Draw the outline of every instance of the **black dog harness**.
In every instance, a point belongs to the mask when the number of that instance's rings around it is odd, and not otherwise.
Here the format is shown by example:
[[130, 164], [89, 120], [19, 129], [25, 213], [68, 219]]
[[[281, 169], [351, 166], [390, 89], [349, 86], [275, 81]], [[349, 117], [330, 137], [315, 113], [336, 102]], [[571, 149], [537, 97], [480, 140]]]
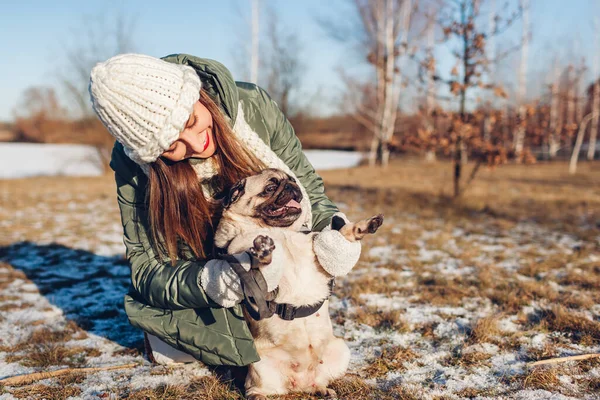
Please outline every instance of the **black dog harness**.
[[330, 292], [328, 296], [315, 305], [309, 306], [296, 306], [286, 303], [278, 303], [273, 300], [267, 300], [267, 296], [275, 299], [278, 289], [268, 293], [267, 284], [254, 259], [251, 255], [252, 265], [249, 271], [245, 270], [236, 258], [230, 255], [221, 255], [221, 257], [230, 264], [235, 272], [239, 276], [244, 296], [243, 304], [249, 315], [256, 321], [278, 315], [281, 319], [289, 321], [299, 318], [307, 317], [318, 311], [331, 294], [335, 285], [334, 279], [329, 280], [329, 286]]

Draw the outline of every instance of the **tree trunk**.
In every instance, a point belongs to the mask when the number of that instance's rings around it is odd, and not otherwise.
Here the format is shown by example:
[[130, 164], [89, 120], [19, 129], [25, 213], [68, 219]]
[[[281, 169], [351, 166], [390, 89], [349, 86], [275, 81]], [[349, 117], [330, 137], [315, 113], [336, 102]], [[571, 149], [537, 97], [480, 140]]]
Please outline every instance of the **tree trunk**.
[[[397, 24], [394, 13], [394, 0], [386, 0], [385, 25], [385, 30], [382, 32], [385, 45], [384, 74], [385, 87], [384, 85], [385, 100], [383, 106], [381, 126], [382, 126], [381, 147], [381, 166], [387, 167], [389, 160], [389, 144], [392, 139], [395, 129], [400, 91], [400, 87], [402, 76], [397, 65], [398, 55], [396, 51], [397, 46], [396, 41], [397, 34], [394, 30]], [[404, 42], [410, 22], [411, 4], [412, 0], [404, 0], [401, 7], [400, 32], [401, 32], [399, 40], [401, 47]]]
[[569, 174], [575, 174], [576, 172], [577, 163], [582, 144], [586, 126], [592, 119], [597, 120], [599, 115], [595, 113], [590, 113], [582, 120], [580, 125], [579, 130], [574, 148], [571, 157], [569, 168]]
[[369, 154], [369, 165], [372, 167], [376, 165], [378, 161], [378, 149], [380, 146], [380, 141], [377, 135], [378, 134], [375, 134], [372, 139]]
[[[598, 118], [594, 118], [592, 122], [590, 133], [589, 145], [587, 155], [587, 159], [591, 161], [594, 159], [596, 150], [596, 140], [598, 132], [599, 123]], [[593, 94], [592, 109], [592, 113], [600, 114], [600, 79], [595, 82], [594, 87]]]
[[466, 144], [464, 139], [463, 139], [460, 144], [460, 159], [462, 164], [465, 165], [468, 163], [468, 153]]
[[[596, 51], [594, 57], [592, 73], [594, 81], [591, 112], [593, 113], [600, 114], [600, 78], [598, 78], [598, 74], [600, 71], [600, 52]], [[596, 150], [596, 140], [597, 138], [599, 125], [598, 118], [597, 118], [592, 121], [587, 158], [590, 161], [594, 159]], [[597, 49], [600, 45], [600, 16], [596, 15], [593, 20], [595, 36], [594, 44]]]
[[[427, 65], [427, 77], [426, 108], [424, 118], [424, 128], [430, 137], [436, 131], [436, 122], [434, 119], [433, 112], [435, 105], [435, 90], [434, 69]], [[430, 4], [428, 14], [429, 14], [429, 18], [427, 30], [427, 56], [430, 63], [434, 58], [434, 30], [435, 28], [433, 6]], [[436, 161], [436, 154], [435, 149], [429, 149], [425, 155], [425, 161], [429, 163]]]
[[516, 159], [516, 163], [521, 163], [521, 156], [523, 152], [525, 139], [526, 127], [526, 108], [522, 105], [518, 107], [517, 115], [517, 119], [514, 140], [514, 144]]
[[454, 196], [455, 198], [459, 197], [460, 193], [460, 185], [462, 169], [461, 151], [459, 147], [462, 145], [462, 141], [460, 137], [457, 142], [457, 146], [454, 152]]
[[385, 141], [384, 140], [381, 144], [381, 165], [386, 168], [389, 164], [390, 154], [389, 143]]
[[493, 126], [491, 115], [491, 111], [493, 110], [489, 109], [487, 110], [486, 110], [484, 118], [482, 123], [483, 139], [484, 141], [489, 143], [491, 141], [491, 137]]
[[573, 65], [569, 65], [567, 72], [567, 101], [566, 124], [566, 130], [568, 138], [567, 143], [567, 150], [571, 151], [573, 143], [572, 142], [572, 137], [575, 130], [575, 123], [574, 119], [575, 115], [574, 89], [574, 85], [572, 80], [574, 69]]
[[551, 100], [549, 121], [548, 144], [548, 154], [550, 159], [555, 159], [558, 149], [558, 140], [559, 135], [557, 123], [558, 122], [559, 102], [559, 77], [558, 62], [555, 58], [551, 88]]
[[560, 132], [561, 130], [559, 122], [560, 108], [559, 110], [560, 100], [559, 94], [560, 78], [560, 73], [558, 67], [558, 61], [555, 57], [554, 62], [554, 67], [552, 77], [552, 83], [550, 95], [551, 95], [550, 106], [550, 118], [548, 146], [548, 155], [551, 160], [555, 158], [560, 146]]
[[523, 152], [526, 130], [526, 106], [525, 108], [526, 82], [529, 41], [529, 0], [521, 0], [521, 7], [523, 11], [522, 18], [522, 42], [520, 66], [519, 70], [517, 95], [518, 115], [518, 121], [514, 139], [514, 146], [517, 162], [520, 162], [520, 159]]
[[437, 156], [435, 150], [428, 150], [425, 155], [425, 161], [429, 163], [432, 163], [436, 161], [437, 160]]

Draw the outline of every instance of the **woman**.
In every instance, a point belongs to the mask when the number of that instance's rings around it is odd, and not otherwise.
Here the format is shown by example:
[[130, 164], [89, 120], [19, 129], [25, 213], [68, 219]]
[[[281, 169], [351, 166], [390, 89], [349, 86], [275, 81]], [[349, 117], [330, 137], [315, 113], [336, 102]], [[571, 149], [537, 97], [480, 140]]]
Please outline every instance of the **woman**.
[[[148, 334], [149, 358], [161, 363], [192, 361], [196, 359], [210, 365], [244, 366], [259, 360], [239, 304], [242, 299], [239, 279], [226, 261], [213, 258], [212, 236], [219, 214], [217, 198], [224, 193], [237, 181], [266, 167], [283, 169], [300, 181], [304, 196], [302, 207], [305, 212], [295, 229], [323, 230], [338, 209], [325, 195], [322, 181], [306, 158], [290, 124], [267, 94], [256, 85], [234, 81], [229, 71], [218, 62], [182, 54], [168, 56], [160, 59], [138, 54], [123, 54], [96, 65], [91, 74], [90, 92], [94, 110], [107, 129], [117, 140], [113, 149], [110, 166], [114, 170], [128, 260], [131, 267], [131, 285], [125, 300], [125, 309], [131, 323]], [[321, 244], [318, 254], [323, 265], [332, 265], [332, 275], [352, 269], [360, 254], [360, 244], [344, 241], [339, 234], [340, 240]], [[265, 277], [270, 290], [276, 287], [282, 266], [273, 263]], [[250, 267], [241, 253], [238, 258], [246, 268]]]

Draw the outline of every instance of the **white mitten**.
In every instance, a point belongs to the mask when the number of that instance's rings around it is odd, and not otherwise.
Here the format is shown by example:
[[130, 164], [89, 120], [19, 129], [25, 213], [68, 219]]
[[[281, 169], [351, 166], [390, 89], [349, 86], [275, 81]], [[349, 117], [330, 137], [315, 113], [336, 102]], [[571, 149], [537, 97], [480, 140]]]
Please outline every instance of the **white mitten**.
[[[324, 228], [322, 232], [318, 233], [315, 238], [313, 248], [321, 266], [330, 274], [335, 277], [343, 276], [349, 273], [350, 271], [357, 263], [361, 253], [361, 245], [360, 241], [352, 242], [348, 241], [340, 232], [331, 228], [331, 224]], [[340, 217], [345, 221], [349, 222], [346, 216], [343, 213], [339, 212], [333, 215]]]
[[[223, 307], [227, 308], [232, 307], [244, 299], [243, 293], [239, 277], [227, 261], [219, 259], [213, 259], [206, 263], [200, 274], [200, 284], [210, 298], [215, 302]], [[276, 248], [273, 252], [272, 261], [269, 265], [259, 268], [267, 284], [268, 291], [274, 290], [278, 285], [283, 273], [283, 254], [281, 248]], [[251, 265], [250, 255], [246, 252], [234, 254], [244, 269], [249, 270]]]

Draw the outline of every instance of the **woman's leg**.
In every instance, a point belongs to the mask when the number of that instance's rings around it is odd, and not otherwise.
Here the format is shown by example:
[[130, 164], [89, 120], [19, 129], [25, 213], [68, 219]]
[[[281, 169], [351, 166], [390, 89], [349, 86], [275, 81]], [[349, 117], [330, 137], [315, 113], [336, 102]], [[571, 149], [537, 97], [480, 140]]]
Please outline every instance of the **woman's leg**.
[[157, 337], [147, 333], [144, 333], [145, 337], [145, 346], [148, 359], [153, 363], [166, 365], [176, 363], [185, 363], [198, 361], [194, 357], [171, 346]]

